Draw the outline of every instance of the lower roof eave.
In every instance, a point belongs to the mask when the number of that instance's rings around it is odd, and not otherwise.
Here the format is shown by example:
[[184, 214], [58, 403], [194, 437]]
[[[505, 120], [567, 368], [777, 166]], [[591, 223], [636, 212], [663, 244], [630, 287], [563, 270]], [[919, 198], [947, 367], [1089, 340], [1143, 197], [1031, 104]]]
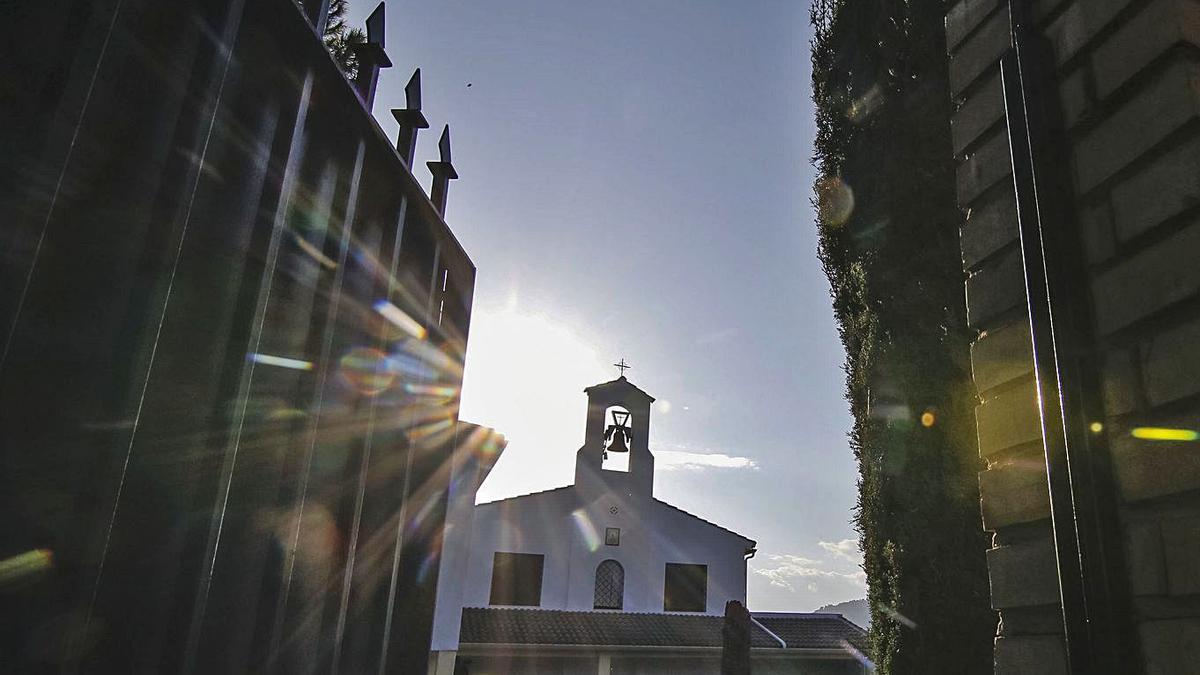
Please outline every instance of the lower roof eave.
[[[458, 654], [465, 656], [504, 655], [551, 655], [593, 653], [657, 653], [662, 656], [708, 654], [720, 655], [722, 646], [667, 646], [645, 645], [603, 645], [492, 643], [464, 643], [459, 645]], [[751, 653], [753, 657], [821, 659], [821, 660], [855, 658], [845, 650], [837, 648], [803, 648], [753, 647]]]

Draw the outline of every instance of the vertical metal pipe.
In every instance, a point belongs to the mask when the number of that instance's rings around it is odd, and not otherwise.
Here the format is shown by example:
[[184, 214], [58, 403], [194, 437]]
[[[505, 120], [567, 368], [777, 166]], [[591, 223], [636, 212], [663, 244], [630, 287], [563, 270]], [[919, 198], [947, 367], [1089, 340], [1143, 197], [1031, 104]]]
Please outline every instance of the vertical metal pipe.
[[1137, 670], [1116, 494], [1113, 484], [1106, 436], [1090, 427], [1103, 418], [1103, 406], [1098, 392], [1096, 342], [1093, 334], [1086, 272], [1079, 260], [1080, 245], [1073, 210], [1073, 187], [1066, 161], [1070, 150], [1060, 118], [1054, 74], [1056, 63], [1050, 44], [1033, 30], [1030, 0], [1010, 0], [1012, 50], [1002, 59], [1001, 70], [1037, 389], [1047, 475], [1065, 641], [1071, 673], [1129, 673]]
[[1061, 421], [1058, 374], [1051, 315], [1047, 295], [1044, 259], [1024, 106], [1018, 56], [1014, 53], [1004, 57], [1001, 64], [1011, 157], [1027, 297], [1033, 356], [1050, 501], [1066, 647], [1072, 673], [1087, 673], [1087, 624], [1079, 562], [1078, 538], [1074, 526], [1074, 508], [1071, 496], [1070, 472]]

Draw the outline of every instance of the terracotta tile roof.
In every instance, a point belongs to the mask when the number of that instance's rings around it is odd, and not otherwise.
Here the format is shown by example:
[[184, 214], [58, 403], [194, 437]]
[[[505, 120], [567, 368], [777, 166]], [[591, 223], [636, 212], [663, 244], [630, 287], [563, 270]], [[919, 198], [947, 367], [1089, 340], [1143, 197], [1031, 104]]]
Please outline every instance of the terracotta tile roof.
[[[492, 644], [614, 646], [721, 647], [723, 617], [710, 615], [569, 611], [516, 608], [463, 608], [460, 642], [464, 644]], [[861, 630], [836, 614], [795, 615], [799, 620], [785, 622], [787, 631], [796, 641], [795, 646], [784, 637], [789, 647], [816, 649], [840, 649], [843, 638], [856, 645], [866, 637]], [[751, 643], [754, 648], [779, 649], [779, 643], [759, 627], [752, 624]]]
[[845, 640], [861, 651], [866, 652], [867, 643], [865, 631], [839, 614], [827, 613], [751, 613], [754, 619], [785, 642], [789, 648], [824, 648], [840, 646], [841, 640]]

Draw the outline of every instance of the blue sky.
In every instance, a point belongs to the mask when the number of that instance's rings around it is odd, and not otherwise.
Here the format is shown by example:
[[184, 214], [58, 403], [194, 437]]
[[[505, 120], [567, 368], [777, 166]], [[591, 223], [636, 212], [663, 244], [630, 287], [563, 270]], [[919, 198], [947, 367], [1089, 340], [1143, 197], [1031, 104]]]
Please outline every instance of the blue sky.
[[[749, 605], [754, 610], [802, 610], [866, 595], [851, 520], [856, 473], [845, 435], [851, 423], [843, 397], [842, 354], [819, 261], [811, 206], [813, 115], [810, 101], [807, 3], [769, 0], [751, 2], [662, 0], [592, 2], [548, 0], [393, 2], [388, 7], [387, 50], [396, 67], [382, 73], [375, 113], [386, 132], [395, 135], [389, 108], [403, 106], [403, 87], [415, 67], [422, 67], [425, 113], [433, 127], [418, 141], [418, 167], [433, 157], [440, 126], [450, 122], [455, 165], [462, 178], [451, 185], [446, 218], [479, 268], [463, 398], [463, 418], [495, 427], [510, 438], [510, 446], [480, 495], [487, 500], [568, 484], [583, 431], [584, 387], [616, 376], [609, 364], [624, 356], [634, 367], [627, 377], [658, 399], [651, 423], [651, 448], [657, 455], [656, 496], [759, 541], [759, 554], [750, 562]], [[375, 3], [355, 0], [350, 17], [359, 24]]]

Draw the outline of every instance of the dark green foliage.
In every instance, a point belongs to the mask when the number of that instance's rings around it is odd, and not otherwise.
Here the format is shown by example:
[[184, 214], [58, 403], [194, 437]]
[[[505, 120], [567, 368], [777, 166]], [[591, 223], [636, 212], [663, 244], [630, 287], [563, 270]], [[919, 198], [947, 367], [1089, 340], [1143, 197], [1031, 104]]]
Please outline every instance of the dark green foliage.
[[346, 22], [345, 16], [349, 5], [349, 0], [330, 0], [328, 18], [324, 35], [324, 41], [326, 46], [347, 77], [353, 79], [357, 73], [357, 59], [354, 53], [354, 46], [364, 43], [366, 39], [366, 35], [364, 31], [358, 28], [350, 28]]
[[949, 135], [950, 103], [944, 30], [946, 3], [893, 0], [813, 0], [813, 85], [818, 129], [816, 143], [819, 254], [830, 283], [833, 306], [846, 352], [847, 396], [855, 423], [849, 438], [861, 471], [855, 521], [862, 543], [872, 614], [871, 653], [881, 673], [947, 673], [990, 672], [995, 617], [990, 608], [977, 484], [978, 458], [974, 424], [975, 397], [969, 366], [970, 331], [966, 324], [958, 231], [963, 219], [955, 204], [955, 168]]

